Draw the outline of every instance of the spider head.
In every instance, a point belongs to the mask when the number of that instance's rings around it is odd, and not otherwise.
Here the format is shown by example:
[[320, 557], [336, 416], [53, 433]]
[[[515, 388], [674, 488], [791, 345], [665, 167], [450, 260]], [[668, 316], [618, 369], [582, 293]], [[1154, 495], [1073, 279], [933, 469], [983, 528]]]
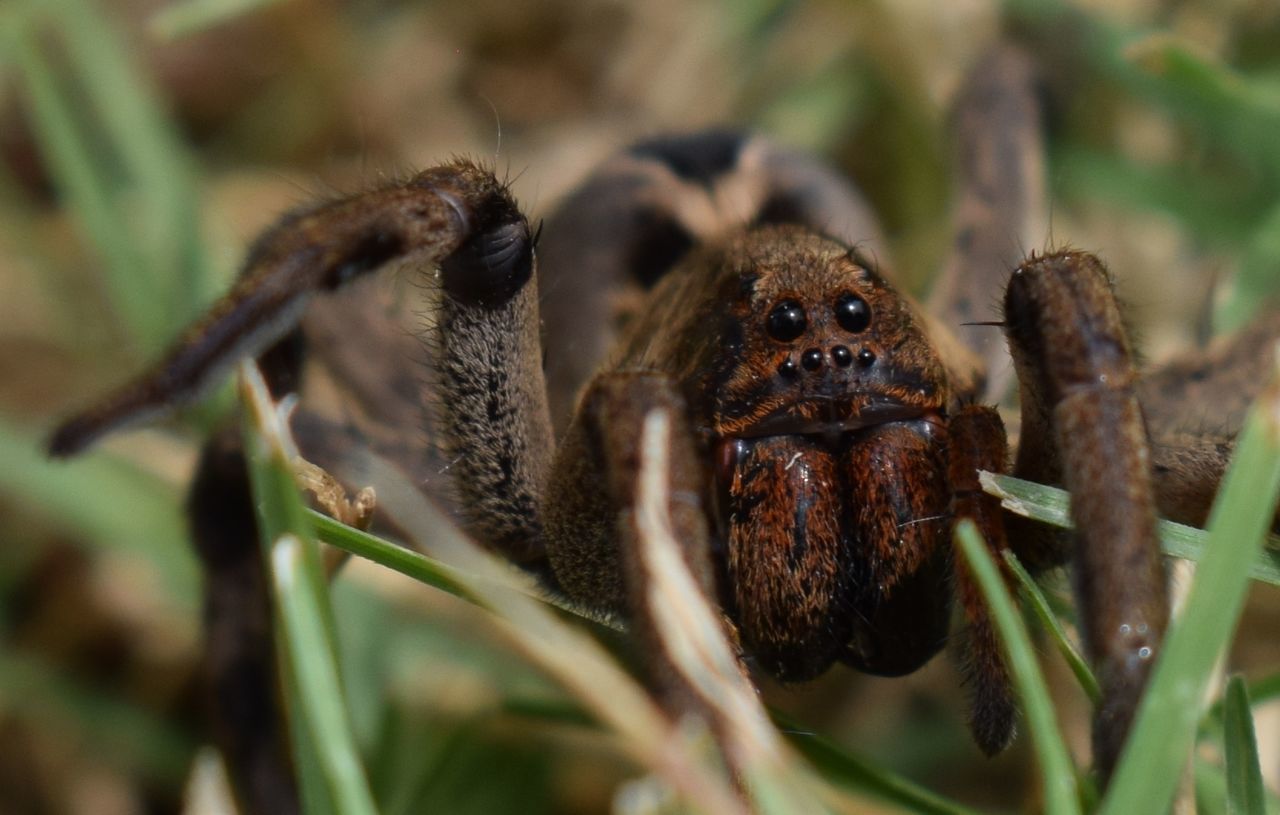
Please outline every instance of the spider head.
[[730, 245], [724, 259], [723, 272], [736, 282], [737, 301], [723, 341], [736, 347], [718, 356], [711, 421], [715, 435], [745, 437], [803, 434], [836, 435], [883, 423], [917, 418], [942, 411], [947, 391], [945, 372], [909, 301], [885, 282], [869, 261], [839, 243], [792, 226], [755, 229]]

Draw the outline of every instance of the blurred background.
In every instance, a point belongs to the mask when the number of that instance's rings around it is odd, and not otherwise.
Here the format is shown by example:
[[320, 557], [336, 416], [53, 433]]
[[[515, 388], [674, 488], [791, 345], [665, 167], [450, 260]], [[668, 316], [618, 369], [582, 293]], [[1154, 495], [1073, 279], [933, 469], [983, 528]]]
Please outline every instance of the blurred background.
[[[1115, 0], [1100, 2], [686, 0], [482, 0], [424, 3], [388, 0], [7, 0], [0, 8], [0, 813], [218, 812], [217, 774], [202, 729], [195, 674], [199, 648], [199, 577], [178, 507], [200, 435], [219, 407], [108, 440], [87, 458], [50, 465], [39, 445], [55, 420], [136, 371], [228, 283], [248, 242], [285, 210], [465, 154], [496, 164], [535, 220], [602, 159], [641, 136], [726, 124], [753, 128], [823, 155], [859, 182], [882, 216], [906, 287], [922, 293], [946, 250], [951, 192], [946, 106], [965, 69], [1001, 35], [1025, 43], [1042, 63], [1048, 108], [1051, 226], [1038, 249], [1067, 243], [1099, 252], [1112, 267], [1146, 357], [1155, 361], [1239, 324], [1276, 285], [1280, 247], [1280, 6], [1270, 2]], [[505, 650], [472, 607], [368, 565], [351, 563], [335, 591], [348, 691], [358, 738], [383, 812], [607, 812], [619, 785], [637, 773], [598, 732], [511, 714], [515, 701], [556, 697], [558, 691]], [[907, 680], [873, 680], [840, 668], [808, 687], [767, 689], [769, 701], [875, 762], [975, 807], [1013, 812], [1035, 794], [1025, 740], [994, 761], [982, 758], [967, 737], [964, 700], [950, 659], [943, 657]], [[1254, 599], [1232, 665], [1257, 677], [1276, 672], [1280, 607], [1273, 594]], [[1087, 705], [1052, 654], [1046, 657], [1076, 752], [1087, 755]], [[1259, 739], [1274, 744], [1280, 724], [1260, 715]]]

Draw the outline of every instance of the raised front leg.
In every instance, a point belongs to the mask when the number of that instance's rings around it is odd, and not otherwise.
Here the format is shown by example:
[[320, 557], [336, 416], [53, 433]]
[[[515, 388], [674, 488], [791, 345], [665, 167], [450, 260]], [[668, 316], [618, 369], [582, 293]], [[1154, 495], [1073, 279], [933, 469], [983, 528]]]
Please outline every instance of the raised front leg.
[[[527, 224], [506, 188], [481, 167], [462, 161], [423, 172], [406, 182], [290, 214], [256, 243], [234, 288], [176, 342], [162, 362], [57, 429], [49, 445], [53, 455], [75, 455], [104, 433], [195, 398], [241, 357], [257, 356], [276, 399], [298, 388], [304, 344], [297, 326], [308, 300], [396, 261], [411, 262], [421, 279], [433, 284], [439, 266], [440, 304], [435, 336], [440, 356], [439, 417], [454, 450], [467, 450], [453, 466], [464, 516], [479, 540], [538, 571], [543, 567], [537, 500], [550, 459], [552, 441], [541, 374], [531, 237]], [[205, 449], [188, 504], [206, 580], [207, 680], [215, 729], [241, 803], [251, 812], [297, 812], [298, 803], [279, 713], [270, 603], [238, 433], [222, 433]], [[418, 390], [413, 378], [400, 375], [369, 381], [357, 352], [346, 356], [335, 346], [322, 351], [340, 362], [337, 379], [357, 391], [376, 427], [401, 420]], [[329, 466], [342, 459], [342, 427], [301, 410], [294, 423], [305, 452]], [[365, 441], [416, 469], [404, 447], [380, 436]], [[384, 337], [390, 329], [377, 326], [351, 341], [356, 347]], [[343, 327], [353, 331], [368, 324], [347, 314]]]
[[[490, 172], [464, 160], [422, 172], [406, 182], [289, 215], [256, 243], [234, 288], [180, 338], [159, 365], [60, 426], [49, 443], [53, 455], [74, 455], [105, 433], [196, 398], [240, 358], [289, 349], [281, 339], [293, 331], [312, 295], [332, 290], [395, 261], [412, 262], [424, 280], [432, 281], [439, 266], [442, 296], [435, 336], [440, 352], [440, 416], [452, 449], [470, 451], [452, 467], [467, 524], [482, 542], [528, 565], [541, 559], [538, 495], [551, 458], [552, 441], [540, 363], [531, 237], [527, 222], [507, 190]], [[282, 367], [296, 370], [296, 360]]]
[[1014, 473], [1020, 477], [1066, 487], [1072, 494], [1071, 513], [1077, 530], [1071, 537], [1018, 518], [1009, 518], [1010, 544], [1030, 565], [1042, 567], [1060, 561], [1074, 542], [1075, 584], [1086, 647], [1096, 670], [1103, 698], [1094, 720], [1095, 762], [1105, 779], [1117, 760], [1165, 630], [1168, 612], [1164, 571], [1159, 552], [1149, 450], [1130, 350], [1107, 271], [1092, 254], [1062, 252], [1027, 260], [1015, 271], [1006, 291], [1005, 324], [1020, 383], [1022, 426]]
[[441, 263], [443, 294], [432, 340], [438, 344], [438, 376], [441, 429], [453, 463], [453, 485], [468, 531], [482, 543], [517, 563], [540, 571], [545, 562], [540, 505], [554, 450], [539, 334], [538, 290], [534, 279], [533, 246], [527, 222], [503, 189], [503, 201], [474, 214], [481, 226]]

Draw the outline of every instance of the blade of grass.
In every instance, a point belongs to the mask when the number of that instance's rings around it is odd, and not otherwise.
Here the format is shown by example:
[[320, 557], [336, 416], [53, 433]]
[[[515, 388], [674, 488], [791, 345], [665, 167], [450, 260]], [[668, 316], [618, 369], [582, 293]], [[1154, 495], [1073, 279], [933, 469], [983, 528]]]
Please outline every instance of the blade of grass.
[[[315, 510], [306, 510], [320, 541], [381, 565], [417, 581], [483, 607], [483, 601], [468, 589], [468, 582], [479, 579], [440, 561], [363, 531], [357, 530]], [[533, 590], [527, 585], [520, 585], [507, 581], [500, 584], [505, 589], [527, 592], [531, 597], [592, 622], [621, 631], [626, 628], [617, 620], [601, 616], [554, 596], [550, 596]]]
[[1242, 677], [1234, 675], [1227, 682], [1224, 709], [1224, 745], [1227, 786], [1227, 812], [1231, 815], [1266, 815], [1266, 800], [1260, 766], [1253, 720], [1248, 694]]
[[59, 189], [103, 261], [108, 293], [113, 307], [141, 350], [157, 348], [165, 338], [161, 312], [146, 286], [137, 286], [136, 271], [143, 268], [143, 257], [131, 239], [121, 208], [115, 206], [106, 157], [84, 132], [70, 96], [62, 89], [40, 39], [45, 29], [43, 15], [27, 14], [22, 29], [9, 38], [13, 59], [26, 92], [30, 122]]
[[751, 800], [751, 810], [762, 814], [827, 811], [815, 796], [817, 790], [773, 727], [729, 640], [722, 616], [693, 577], [670, 513], [672, 498], [669, 477], [675, 416], [665, 409], [653, 409], [642, 419], [639, 437], [639, 464], [633, 512], [635, 534], [629, 569], [644, 578], [634, 585], [632, 605], [636, 628], [643, 628], [649, 660], [661, 660], [663, 684], [682, 700], [668, 711], [685, 717], [694, 712], [713, 739], [733, 776], [740, 779]]
[[[245, 445], [265, 554], [269, 555], [274, 542], [286, 534], [292, 534], [304, 541], [314, 542], [314, 531], [294, 479], [292, 463], [297, 453], [287, 426], [287, 415], [291, 408], [289, 404], [277, 405], [273, 402], [256, 364], [250, 360], [242, 363], [240, 370], [241, 396], [247, 410], [245, 429]], [[302, 549], [306, 572], [316, 594], [326, 600], [320, 605], [331, 650], [334, 646], [332, 610], [327, 600], [327, 580], [317, 547], [312, 543]]]
[[[1246, 683], [1246, 690], [1252, 706], [1266, 703], [1280, 696], [1280, 673], [1267, 676], [1255, 681]], [[1211, 707], [1206, 716], [1206, 720], [1221, 720], [1226, 699], [1219, 699]]]
[[1196, 815], [1226, 815], [1227, 783], [1223, 768], [1200, 758], [1194, 762], [1192, 769], [1196, 801]]
[[[1042, 32], [1074, 30], [1078, 56], [1102, 94], [1120, 92], [1147, 107], [1164, 112], [1197, 147], [1192, 165], [1210, 154], [1213, 171], [1199, 174], [1184, 160], [1154, 170], [1143, 164], [1094, 152], [1081, 153], [1079, 147], [1067, 147], [1054, 162], [1059, 179], [1078, 195], [1095, 198], [1099, 192], [1135, 205], [1171, 212], [1203, 242], [1234, 248], [1244, 241], [1268, 240], [1257, 230], [1275, 204], [1274, 188], [1280, 164], [1274, 133], [1280, 121], [1280, 96], [1269, 65], [1258, 66], [1251, 72], [1232, 67], [1189, 41], [1159, 30], [1142, 30], [1087, 13], [1062, 0], [1015, 0], [1007, 8]], [[1225, 308], [1227, 322], [1241, 319], [1246, 294], [1243, 289]], [[1262, 279], [1250, 277], [1245, 288]]]
[[1257, 222], [1259, 210], [1267, 205], [1266, 190], [1245, 188], [1226, 179], [1200, 172], [1180, 162], [1163, 165], [1153, 165], [1122, 156], [1074, 144], [1061, 147], [1052, 152], [1053, 179], [1058, 196], [1086, 201], [1108, 200], [1132, 208], [1158, 211], [1174, 217], [1195, 237], [1211, 246], [1234, 247], [1249, 239], [1251, 226]]
[[119, 158], [123, 177], [118, 190], [136, 211], [127, 220], [131, 237], [141, 248], [145, 267], [129, 270], [133, 284], [143, 289], [154, 301], [166, 337], [194, 316], [213, 294], [207, 260], [200, 236], [195, 174], [172, 123], [165, 116], [145, 74], [134, 65], [123, 33], [101, 13], [95, 0], [54, 0], [56, 26], [66, 44], [66, 52], [76, 86], [83, 86], [83, 95], [101, 128], [104, 143], [97, 148]]
[[1165, 810], [1172, 800], [1195, 735], [1205, 692], [1215, 663], [1227, 645], [1236, 626], [1248, 584], [1249, 570], [1273, 517], [1280, 486], [1280, 381], [1272, 380], [1250, 413], [1210, 517], [1209, 540], [1180, 618], [1171, 626], [1129, 739], [1101, 810], [1104, 815]]
[[368, 785], [357, 757], [336, 660], [336, 641], [325, 575], [306, 512], [294, 481], [292, 462], [296, 453], [285, 423], [289, 407], [273, 404], [261, 375], [251, 360], [241, 366], [241, 390], [246, 409], [245, 446], [264, 553], [274, 586], [277, 640], [299, 785], [305, 811], [312, 815], [331, 813], [370, 815], [376, 811]]
[[1012, 551], [1005, 551], [1004, 561], [1018, 582], [1022, 592], [1042, 626], [1049, 632], [1057, 647], [1091, 701], [1096, 704], [1100, 697], [1100, 690], [1096, 679], [1089, 665], [1068, 637], [1057, 616], [1053, 612], [1047, 599], [1036, 582], [1022, 565]]
[[163, 40], [172, 40], [194, 34], [252, 12], [279, 3], [284, 0], [187, 0], [187, 2], [172, 3], [156, 11], [149, 21], [149, 28], [152, 35]]
[[1090, 69], [1102, 79], [1118, 84], [1128, 93], [1150, 105], [1158, 106], [1196, 131], [1210, 145], [1233, 152], [1249, 166], [1263, 165], [1264, 176], [1280, 167], [1280, 154], [1272, 137], [1280, 112], [1280, 94], [1275, 93], [1274, 84], [1239, 71], [1198, 50], [1191, 41], [1155, 28], [1139, 28], [1098, 15], [1084, 13], [1065, 0], [1017, 0], [1009, 5], [1018, 15], [1063, 29], [1075, 29], [1077, 49]]
[[1165, 101], [1171, 111], [1183, 113], [1212, 134], [1222, 144], [1256, 160], [1266, 162], [1273, 173], [1280, 168], [1280, 156], [1270, 135], [1280, 123], [1280, 96], [1271, 85], [1257, 81], [1208, 55], [1198, 52], [1189, 41], [1167, 32], [1154, 32], [1132, 40], [1119, 52], [1138, 74], [1137, 79], [1148, 87], [1150, 93]]
[[[1005, 509], [1016, 514], [1066, 529], [1072, 528], [1069, 512], [1069, 494], [1062, 489], [1027, 481], [1009, 476], [984, 471], [979, 475], [984, 491], [1000, 499]], [[1209, 547], [1210, 535], [1207, 531], [1161, 519], [1158, 524], [1162, 549], [1166, 555], [1199, 562], [1204, 558]], [[1280, 587], [1280, 537], [1269, 535], [1265, 546], [1252, 555], [1247, 574], [1252, 579]]]
[[[1196, 795], [1197, 815], [1227, 815], [1227, 782], [1226, 770], [1220, 765], [1199, 757], [1194, 763], [1193, 769]], [[1266, 802], [1265, 812], [1272, 813], [1280, 812], [1280, 797], [1264, 786], [1263, 791]]]
[[167, 600], [183, 611], [194, 613], [198, 606], [200, 576], [188, 540], [186, 524], [179, 510], [177, 489], [127, 463], [102, 453], [85, 457], [73, 463], [48, 460], [37, 437], [0, 419], [0, 489], [19, 505], [99, 548], [129, 553], [159, 575]]
[[866, 761], [828, 739], [795, 724], [784, 715], [775, 711], [772, 718], [793, 747], [803, 756], [810, 761], [825, 781], [859, 795], [867, 796], [921, 815], [977, 815], [976, 811], [937, 795], [908, 780]]
[[1031, 642], [997, 566], [973, 522], [966, 520], [956, 526], [955, 538], [986, 599], [1005, 648], [1011, 674], [1021, 699], [1043, 778], [1046, 812], [1050, 815], [1072, 815], [1079, 812], [1076, 771], [1057, 725], [1051, 700], [1038, 666]]
[[465, 585], [465, 578], [454, 568], [416, 552], [366, 532], [352, 528], [322, 513], [308, 509], [307, 514], [318, 540], [383, 566], [424, 584], [458, 597], [476, 602], [469, 594]]
[[373, 815], [376, 810], [352, 737], [341, 685], [323, 624], [322, 600], [316, 594], [306, 573], [304, 543], [292, 534], [284, 534], [272, 545], [271, 560], [273, 584], [282, 622], [281, 637], [292, 665], [291, 673], [298, 690], [292, 701], [308, 729], [311, 747], [316, 750], [336, 811], [345, 815]]
[[[284, 633], [278, 633], [275, 640], [282, 692], [301, 806], [305, 815], [340, 815], [319, 754], [320, 746], [299, 707], [302, 686]], [[270, 565], [270, 539], [264, 531], [269, 528], [288, 529], [288, 521], [280, 516], [288, 512], [265, 496], [266, 486], [280, 480], [271, 473], [272, 467], [266, 454], [249, 455], [249, 466], [262, 539], [263, 557]], [[273, 604], [275, 619], [272, 626], [276, 632], [284, 632], [279, 600]], [[248, 449], [253, 450], [252, 428], [245, 423], [246, 441], [251, 442]], [[287, 502], [293, 500], [288, 496], [283, 496]]]
[[30, 8], [16, 40], [22, 47], [35, 125], [57, 183], [68, 193], [72, 208], [104, 260], [104, 276], [121, 320], [144, 351], [155, 350], [213, 294], [209, 259], [201, 241], [193, 166], [142, 72], [133, 63], [122, 34], [92, 0], [48, 0]]

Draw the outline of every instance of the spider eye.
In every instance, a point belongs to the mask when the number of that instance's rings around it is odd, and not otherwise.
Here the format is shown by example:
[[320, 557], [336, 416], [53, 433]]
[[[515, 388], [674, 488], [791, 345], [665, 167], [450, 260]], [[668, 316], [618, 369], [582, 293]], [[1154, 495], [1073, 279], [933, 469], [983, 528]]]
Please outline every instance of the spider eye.
[[801, 336], [807, 328], [807, 318], [801, 305], [793, 300], [783, 300], [773, 307], [767, 318], [766, 327], [768, 333], [773, 339], [783, 342], [791, 341]]
[[837, 299], [834, 306], [834, 310], [837, 322], [842, 328], [851, 333], [859, 333], [865, 330], [871, 323], [871, 311], [869, 306], [863, 298], [851, 293], [846, 293]]

